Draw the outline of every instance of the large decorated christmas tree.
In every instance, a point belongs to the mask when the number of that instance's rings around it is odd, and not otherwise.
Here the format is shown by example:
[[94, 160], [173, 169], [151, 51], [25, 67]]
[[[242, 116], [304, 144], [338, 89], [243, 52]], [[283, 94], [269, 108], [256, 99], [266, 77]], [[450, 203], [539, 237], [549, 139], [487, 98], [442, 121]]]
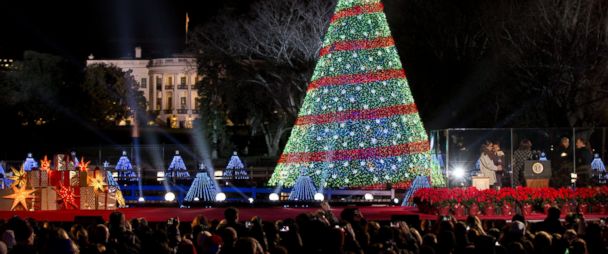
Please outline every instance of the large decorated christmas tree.
[[418, 176], [431, 176], [430, 158], [428, 137], [421, 121], [403, 70], [380, 0], [339, 0], [323, 43], [316, 66], [297, 120], [269, 184], [276, 185], [293, 186], [303, 167], [318, 186], [347, 187], [364, 186], [409, 181]]

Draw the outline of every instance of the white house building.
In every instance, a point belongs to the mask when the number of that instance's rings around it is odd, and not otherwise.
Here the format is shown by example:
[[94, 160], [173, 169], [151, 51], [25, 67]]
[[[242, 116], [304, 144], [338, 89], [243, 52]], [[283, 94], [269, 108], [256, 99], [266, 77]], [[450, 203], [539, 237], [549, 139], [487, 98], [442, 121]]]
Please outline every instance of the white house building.
[[96, 59], [91, 55], [87, 61], [87, 66], [95, 64], [100, 64], [113, 65], [120, 68], [124, 71], [131, 71], [133, 76], [139, 85], [139, 90], [143, 92], [147, 102], [147, 110], [157, 116], [157, 120], [159, 120], [172, 128], [192, 128], [192, 121], [199, 117], [199, 107], [198, 94], [195, 85], [199, 78], [197, 74], [197, 65], [196, 58], [186, 55], [175, 55], [174, 57], [166, 58], [141, 59], [141, 47], [135, 47], [135, 59]]

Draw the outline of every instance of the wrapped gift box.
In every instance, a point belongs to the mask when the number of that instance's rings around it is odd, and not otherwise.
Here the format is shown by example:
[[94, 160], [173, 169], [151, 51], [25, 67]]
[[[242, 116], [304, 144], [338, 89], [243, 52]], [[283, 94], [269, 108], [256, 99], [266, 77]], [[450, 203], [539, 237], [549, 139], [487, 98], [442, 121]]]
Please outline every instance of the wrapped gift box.
[[33, 187], [34, 188], [39, 188], [48, 187], [49, 185], [49, 173], [48, 171], [40, 170], [33, 170], [29, 172], [28, 172], [27, 176], [29, 185]]
[[96, 201], [96, 194], [94, 191], [93, 187], [80, 187], [80, 209], [83, 210], [92, 210], [96, 209], [97, 204]]
[[55, 167], [54, 168], [59, 171], [69, 170], [68, 169], [68, 163], [69, 157], [64, 154], [55, 154], [53, 158], [53, 162], [55, 163]]
[[50, 187], [43, 187], [45, 188], [41, 188], [36, 191], [36, 196], [34, 204], [34, 210], [57, 210], [58, 198], [57, 193], [55, 189]]
[[97, 193], [97, 207], [95, 207], [99, 210], [115, 210], [117, 201], [116, 198], [116, 193], [107, 192]]
[[80, 187], [68, 187], [72, 192], [73, 198], [73, 202], [71, 202], [62, 196], [61, 189], [61, 188], [56, 189], [57, 193], [57, 201], [59, 209], [64, 210], [75, 210], [80, 209]]
[[50, 185], [51, 186], [59, 187], [61, 185], [65, 186], [80, 187], [79, 171], [60, 171], [52, 170], [49, 177]]

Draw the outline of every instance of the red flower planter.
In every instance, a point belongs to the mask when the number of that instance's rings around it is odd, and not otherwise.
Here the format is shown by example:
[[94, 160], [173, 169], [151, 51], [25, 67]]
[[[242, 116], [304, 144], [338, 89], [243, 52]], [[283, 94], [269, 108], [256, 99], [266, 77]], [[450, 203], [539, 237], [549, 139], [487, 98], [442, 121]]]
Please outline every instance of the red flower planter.
[[563, 205], [562, 203], [561, 210], [560, 208], [562, 214], [567, 214], [571, 212], [571, 207], [569, 203], [564, 203]]
[[523, 207], [523, 212], [525, 216], [532, 214], [533, 210], [533, 206], [531, 204], [525, 203]]
[[494, 216], [496, 211], [496, 209], [493, 205], [489, 205], [489, 203], [484, 209], [483, 213], [487, 216]]
[[439, 207], [438, 211], [438, 215], [443, 216], [448, 216], [450, 211], [450, 206], [448, 205], [444, 205], [446, 206]]
[[454, 215], [457, 217], [464, 217], [465, 215], [465, 206], [459, 203], [454, 206]]
[[475, 216], [479, 215], [480, 211], [479, 206], [475, 203], [473, 203], [468, 209], [468, 213], [469, 215], [473, 215]]
[[606, 214], [607, 210], [606, 205], [604, 204], [596, 204], [592, 207], [593, 211], [591, 211], [595, 214]]
[[515, 214], [514, 209], [514, 207], [510, 206], [512, 205], [508, 203], [504, 203], [502, 207], [501, 206], [502, 215], [506, 215], [510, 216], [514, 214]]
[[[554, 204], [546, 203], [543, 206], [543, 210], [544, 214], [547, 214], [548, 213], [548, 209], [554, 206], [552, 205]], [[563, 212], [562, 213], [563, 215]]]
[[580, 203], [578, 207], [578, 212], [583, 214], [588, 212], [589, 210], [589, 205], [586, 203]]

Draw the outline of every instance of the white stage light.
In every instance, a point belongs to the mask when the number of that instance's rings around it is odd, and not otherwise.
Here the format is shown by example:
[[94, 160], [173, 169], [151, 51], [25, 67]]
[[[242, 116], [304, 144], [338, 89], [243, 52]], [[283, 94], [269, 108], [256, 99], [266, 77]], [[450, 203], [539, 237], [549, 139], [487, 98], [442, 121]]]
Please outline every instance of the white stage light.
[[457, 166], [452, 173], [452, 174], [454, 177], [459, 179], [464, 177], [465, 173], [465, 171], [463, 167], [459, 166]]
[[269, 200], [272, 201], [278, 201], [279, 199], [279, 195], [276, 193], [271, 193], [269, 196]]
[[314, 196], [314, 200], [319, 201], [323, 201], [324, 199], [324, 195], [321, 193], [316, 193]]
[[248, 201], [251, 205], [254, 201], [254, 199], [250, 197], [249, 199], [248, 197]]
[[368, 201], [373, 200], [374, 198], [372, 194], [370, 193], [365, 193], [364, 195], [364, 199]]
[[143, 197], [139, 197], [138, 200], [138, 202], [145, 202], [145, 198]]
[[217, 192], [215, 199], [216, 201], [221, 202], [225, 201], [226, 199], [226, 195], [222, 192], [218, 193]]
[[164, 197], [165, 201], [167, 201], [171, 202], [175, 200], [175, 194], [172, 192], [167, 192]]
[[200, 199], [197, 197], [196, 197], [192, 200], [198, 202]]
[[393, 201], [394, 204], [398, 204], [399, 203], [399, 199], [398, 198], [394, 198]]

